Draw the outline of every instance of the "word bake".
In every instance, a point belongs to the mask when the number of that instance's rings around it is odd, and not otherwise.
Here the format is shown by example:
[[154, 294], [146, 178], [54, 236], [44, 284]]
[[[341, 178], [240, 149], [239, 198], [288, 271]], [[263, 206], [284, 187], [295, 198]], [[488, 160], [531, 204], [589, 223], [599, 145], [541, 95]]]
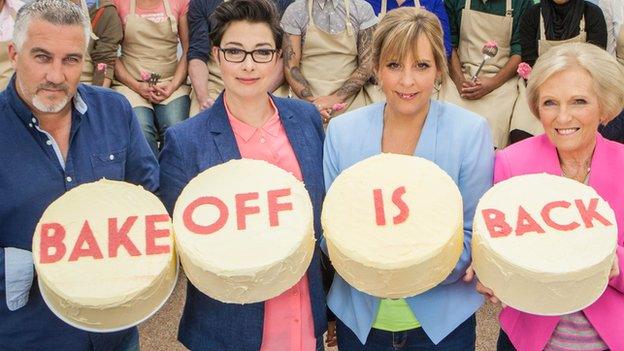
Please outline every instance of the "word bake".
[[[108, 218], [107, 239], [105, 243], [98, 243], [89, 220], [84, 221], [78, 234], [74, 239], [68, 236], [67, 229], [63, 224], [54, 222], [42, 223], [40, 229], [40, 263], [45, 264], [55, 263], [65, 259], [69, 262], [77, 261], [81, 258], [88, 257], [97, 260], [103, 259], [102, 246], [107, 248], [106, 252], [109, 259], [117, 257], [122, 246], [128, 255], [132, 256], [168, 254], [171, 250], [170, 245], [158, 245], [157, 239], [170, 236], [169, 224], [169, 216], [166, 214], [144, 215], [145, 229], [143, 233], [145, 252], [141, 252], [129, 235], [130, 231], [138, 220], [138, 216], [130, 216], [126, 218]], [[72, 248], [68, 256], [68, 248]]]
[[[230, 210], [223, 200], [215, 196], [202, 196], [189, 203], [183, 210], [182, 219], [185, 227], [193, 233], [205, 235], [214, 233], [222, 229], [226, 224], [230, 216]], [[236, 222], [238, 231], [247, 229], [247, 216], [253, 215], [257, 215], [261, 213], [261, 207], [253, 203], [259, 200], [260, 196], [259, 192], [237, 193], [234, 197]], [[279, 212], [293, 210], [292, 202], [280, 201], [280, 198], [291, 196], [291, 188], [281, 188], [283, 189], [268, 190], [266, 196], [267, 200], [266, 209], [270, 227], [275, 227], [279, 226]], [[195, 221], [194, 216], [195, 211], [202, 206], [213, 206], [218, 212], [218, 217], [213, 223], [207, 224], [200, 224]]]
[[[482, 210], [482, 215], [490, 236], [494, 238], [505, 237], [514, 232], [517, 237], [529, 233], [536, 233], [541, 234], [545, 233], [543, 227], [535, 218], [541, 219], [544, 225], [559, 231], [571, 231], [578, 228], [582, 225], [586, 228], [594, 228], [594, 220], [600, 223], [604, 226], [610, 226], [614, 225], [596, 210], [599, 202], [599, 198], [592, 198], [588, 202], [577, 198], [573, 203], [566, 201], [556, 201], [550, 202], [544, 205], [539, 213], [531, 215], [522, 205], [518, 206], [517, 212], [517, 218], [514, 228], [506, 221], [506, 214], [500, 210], [491, 208]], [[553, 211], [574, 211], [578, 221], [571, 221], [567, 223], [563, 223], [554, 219]]]

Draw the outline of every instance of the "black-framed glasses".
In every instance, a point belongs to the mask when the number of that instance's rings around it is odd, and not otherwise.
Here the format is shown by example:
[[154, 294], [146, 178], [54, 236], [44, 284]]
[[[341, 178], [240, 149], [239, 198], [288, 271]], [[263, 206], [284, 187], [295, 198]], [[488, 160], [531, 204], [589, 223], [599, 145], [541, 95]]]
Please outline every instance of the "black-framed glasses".
[[271, 61], [277, 51], [276, 49], [270, 49], [266, 48], [260, 49], [256, 49], [251, 51], [247, 51], [239, 48], [219, 48], [220, 51], [223, 52], [225, 60], [229, 62], [236, 63], [240, 63], [246, 60], [247, 55], [251, 55], [253, 61], [257, 63], [267, 63]]

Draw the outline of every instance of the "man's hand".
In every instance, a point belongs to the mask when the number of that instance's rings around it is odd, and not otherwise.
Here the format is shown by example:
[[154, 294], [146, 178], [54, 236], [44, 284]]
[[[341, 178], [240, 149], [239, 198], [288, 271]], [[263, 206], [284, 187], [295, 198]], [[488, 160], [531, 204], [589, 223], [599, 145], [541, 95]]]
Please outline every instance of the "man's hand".
[[152, 96], [154, 92], [155, 94], [155, 89], [148, 84], [147, 82], [137, 81], [137, 82], [133, 88], [133, 90], [139, 94], [140, 96], [149, 101], [152, 102]]
[[331, 110], [333, 113], [333, 107], [334, 105], [343, 103], [342, 99], [333, 94], [332, 95], [317, 97], [312, 100], [313, 103], [319, 111], [327, 110]]
[[327, 332], [326, 341], [325, 342], [327, 347], [333, 347], [337, 346], [336, 327], [336, 321], [329, 321], [328, 324], [328, 328]]
[[488, 94], [492, 91], [498, 87], [498, 86], [493, 78], [485, 77], [479, 77], [473, 82], [464, 80], [461, 89], [460, 93], [461, 97], [467, 99], [471, 100], [475, 100], [480, 98]]
[[202, 111], [209, 108], [213, 105], [215, 100], [210, 98], [206, 96], [205, 98], [199, 98], [198, 96], [198, 101], [200, 106], [200, 110]]

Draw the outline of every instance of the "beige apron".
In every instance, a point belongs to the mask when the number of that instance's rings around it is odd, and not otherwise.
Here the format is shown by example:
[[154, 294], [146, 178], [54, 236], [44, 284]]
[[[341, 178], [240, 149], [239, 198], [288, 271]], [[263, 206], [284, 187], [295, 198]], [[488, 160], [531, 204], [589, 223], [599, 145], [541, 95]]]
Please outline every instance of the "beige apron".
[[[512, 35], [513, 19], [512, 15], [511, 0], [506, 0], [506, 14], [502, 16], [471, 10], [471, 0], [466, 0], [461, 16], [460, 39], [458, 53], [464, 75], [467, 80], [471, 79], [483, 59], [482, 47], [485, 42], [492, 40], [498, 42], [498, 52], [496, 56], [488, 60], [483, 67], [480, 76], [494, 77], [507, 62], [510, 56], [510, 42]], [[461, 98], [452, 81], [447, 79], [440, 92], [440, 99], [461, 106], [486, 118], [491, 128], [494, 146], [500, 149], [507, 144], [511, 118], [515, 103], [518, 98], [518, 83], [519, 77], [514, 77], [493, 91], [477, 100], [469, 100]]]
[[[384, 17], [387, 12], [387, 1], [389, 0], [382, 0], [381, 3], [381, 7], [380, 12], [378, 15], [378, 19], [379, 21]], [[421, 7], [419, 0], [414, 0], [414, 7], [419, 8]]]
[[[9, 83], [14, 71], [13, 72], [13, 67], [10, 61], [8, 50], [8, 46], [11, 41], [0, 41], [0, 91], [3, 91]], [[11, 17], [15, 20], [16, 13], [13, 9], [7, 6], [9, 9]]]
[[620, 25], [620, 31], [617, 39], [616, 46], [616, 53], [617, 59], [620, 64], [624, 65], [624, 25]]
[[[313, 95], [317, 97], [331, 95], [345, 83], [358, 66], [358, 60], [357, 39], [349, 19], [349, 0], [345, 0], [346, 16], [345, 21], [346, 27], [344, 31], [333, 35], [320, 30], [314, 23], [312, 15], [312, 7], [314, 0], [308, 0], [308, 14], [309, 22], [305, 37], [305, 42], [302, 49], [301, 68], [303, 75], [310, 84]], [[333, 116], [379, 101], [384, 100], [383, 93], [375, 86], [368, 84], [356, 94], [345, 101], [346, 107], [342, 110], [333, 114]]]
[[582, 17], [579, 25], [580, 29], [579, 33], [576, 37], [564, 40], [547, 40], [545, 34], [545, 27], [543, 17], [540, 12], [540, 38], [538, 41], [538, 56], [541, 56], [552, 48], [566, 43], [581, 42], [586, 42], [587, 34], [585, 30], [585, 25], [584, 14]]
[[[178, 64], [177, 52], [178, 40], [177, 22], [172, 14], [168, 0], [163, 0], [167, 20], [159, 23], [141, 17], [136, 14], [136, 0], [130, 0], [130, 12], [127, 18], [122, 46], [122, 53], [120, 60], [132, 77], [139, 80], [142, 71], [161, 74], [160, 82], [166, 82], [172, 80]], [[153, 109], [151, 102], [146, 100], [133, 90], [116, 81], [113, 89], [123, 94], [130, 102], [133, 107], [145, 107]], [[189, 94], [190, 89], [187, 84], [183, 84], [160, 104], [165, 105], [178, 98]]]
[[[80, 82], [86, 84], [92, 84], [93, 78], [93, 63], [91, 58], [90, 53], [93, 49], [95, 43], [99, 38], [93, 33], [90, 27], [90, 38], [87, 50], [85, 54], [83, 64], [83, 68], [80, 79]], [[80, 4], [83, 11], [86, 17], [90, 19], [89, 10], [85, 0], [81, 0]]]

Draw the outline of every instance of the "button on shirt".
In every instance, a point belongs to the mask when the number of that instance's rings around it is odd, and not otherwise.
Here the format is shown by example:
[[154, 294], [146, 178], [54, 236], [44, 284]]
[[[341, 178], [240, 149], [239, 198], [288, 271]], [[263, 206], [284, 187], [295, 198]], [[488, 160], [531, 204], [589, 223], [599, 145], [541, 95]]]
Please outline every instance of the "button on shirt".
[[146, 142], [129, 103], [120, 95], [110, 90], [80, 85], [73, 101], [69, 147], [66, 160], [62, 156], [55, 140], [40, 128], [38, 120], [16, 93], [13, 79], [8, 88], [0, 94], [0, 143], [3, 149], [0, 155], [0, 188], [3, 198], [0, 202], [0, 262], [4, 262], [0, 272], [0, 350], [109, 350], [121, 345], [136, 329], [104, 334], [88, 333], [69, 326], [53, 315], [43, 301], [35, 280], [32, 284], [26, 304], [11, 312], [6, 303], [20, 284], [13, 281], [9, 272], [32, 270], [21, 261], [12, 259], [13, 255], [4, 255], [17, 249], [31, 251], [32, 238], [37, 222], [48, 205], [69, 190], [81, 184], [96, 181], [102, 178], [124, 181], [140, 185], [150, 191], [156, 191], [158, 187], [158, 165]]
[[[349, 7], [349, 20], [356, 32], [369, 28], [377, 23], [377, 18], [370, 4], [363, 0], [311, 0], [314, 2], [312, 8], [312, 15], [315, 25], [324, 32], [332, 34], [338, 34], [345, 30], [346, 9], [345, 5], [348, 1]], [[287, 34], [296, 35], [301, 35], [303, 44], [305, 38], [305, 33], [309, 23], [307, 0], [297, 0], [286, 9], [281, 21], [282, 28]]]
[[[280, 295], [265, 302], [263, 333], [261, 351], [288, 350], [313, 351], [316, 347], [316, 343], [307, 274], [297, 284]], [[261, 128], [255, 128], [235, 118], [226, 106], [226, 110], [241, 156], [246, 158], [266, 161], [291, 173], [301, 181], [302, 175], [297, 159], [278, 115], [277, 108], [273, 105], [275, 114], [269, 118]]]

